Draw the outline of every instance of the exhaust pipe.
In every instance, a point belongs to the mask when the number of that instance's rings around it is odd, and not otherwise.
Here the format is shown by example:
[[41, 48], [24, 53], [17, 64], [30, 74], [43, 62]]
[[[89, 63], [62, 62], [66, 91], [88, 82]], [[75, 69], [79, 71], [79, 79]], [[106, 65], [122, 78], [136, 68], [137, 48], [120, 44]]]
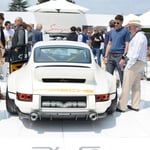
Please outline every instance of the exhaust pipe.
[[38, 114], [36, 113], [31, 113], [30, 117], [31, 121], [36, 121], [38, 118]]
[[93, 121], [97, 120], [97, 118], [98, 118], [96, 113], [91, 113], [89, 116], [89, 118]]

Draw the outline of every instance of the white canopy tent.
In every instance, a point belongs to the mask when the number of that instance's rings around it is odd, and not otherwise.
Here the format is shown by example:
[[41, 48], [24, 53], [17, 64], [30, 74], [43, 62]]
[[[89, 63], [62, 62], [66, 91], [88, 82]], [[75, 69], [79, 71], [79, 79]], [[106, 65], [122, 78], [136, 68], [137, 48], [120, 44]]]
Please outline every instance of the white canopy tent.
[[130, 15], [124, 16], [124, 20], [123, 24], [124, 26], [127, 25], [130, 20], [140, 20], [139, 16], [132, 14], [128, 14]]
[[143, 14], [139, 17], [142, 25], [144, 26], [142, 27], [145, 27], [150, 28], [150, 18], [149, 20], [150, 16], [150, 11], [147, 12]]
[[61, 13], [84, 13], [88, 11], [88, 9], [84, 7], [68, 2], [65, 0], [48, 0], [50, 1], [46, 2], [36, 5], [32, 6], [27, 8], [28, 11], [39, 12], [46, 12]]

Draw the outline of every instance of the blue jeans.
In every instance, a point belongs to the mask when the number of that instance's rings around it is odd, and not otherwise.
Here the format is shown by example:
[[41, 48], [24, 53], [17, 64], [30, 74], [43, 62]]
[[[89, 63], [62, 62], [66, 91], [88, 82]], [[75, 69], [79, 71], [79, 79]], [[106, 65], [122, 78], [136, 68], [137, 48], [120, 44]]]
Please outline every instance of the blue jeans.
[[122, 57], [122, 55], [120, 56], [114, 57], [110, 55], [108, 57], [108, 62], [106, 66], [106, 70], [113, 75], [115, 70], [116, 69], [117, 69], [119, 76], [121, 84], [122, 86], [123, 78], [123, 71], [119, 64], [120, 61]]
[[97, 62], [100, 67], [101, 65], [101, 58], [102, 50], [99, 49], [101, 48], [93, 48], [93, 53], [96, 58], [97, 58], [96, 61]]

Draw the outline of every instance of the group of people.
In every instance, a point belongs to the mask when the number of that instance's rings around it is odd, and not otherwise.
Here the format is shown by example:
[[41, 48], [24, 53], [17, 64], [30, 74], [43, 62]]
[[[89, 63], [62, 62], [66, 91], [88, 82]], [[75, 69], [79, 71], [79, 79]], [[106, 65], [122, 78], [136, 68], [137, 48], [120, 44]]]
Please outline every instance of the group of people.
[[11, 59], [14, 60], [18, 60], [20, 54], [24, 54], [25, 50], [28, 50], [29, 53], [31, 50], [31, 48], [36, 42], [41, 41], [43, 40], [43, 36], [41, 31], [42, 29], [42, 24], [37, 24], [35, 30], [32, 24], [25, 23], [21, 17], [16, 17], [14, 22], [13, 24], [9, 21], [5, 21], [5, 28], [3, 29], [4, 14], [2, 12], [0, 15], [1, 23], [1, 27], [2, 29], [1, 34], [4, 34], [4, 37], [1, 37], [1, 41], [4, 41], [2, 46], [1, 47], [5, 48], [5, 52], [4, 55], [5, 61], [9, 61], [8, 60], [10, 56], [9, 56], [11, 53]]
[[[25, 57], [25, 53], [30, 54], [32, 46], [37, 42], [43, 40], [43, 35], [41, 31], [42, 29], [42, 24], [37, 24], [35, 30], [34, 28], [32, 25], [32, 24], [25, 23], [21, 17], [16, 17], [14, 23], [14, 27], [12, 27], [12, 23], [9, 21], [5, 21], [5, 24], [4, 22], [5, 18], [3, 13], [0, 13], [0, 64], [2, 65], [7, 62], [11, 60], [14, 61], [21, 59]], [[0, 99], [5, 99], [5, 96], [2, 95], [0, 91]], [[3, 27], [3, 22], [4, 24], [5, 27]]]
[[[108, 33], [109, 39], [107, 43], [104, 59], [104, 63], [106, 64], [106, 70], [112, 74], [113, 74], [115, 69], [119, 70], [118, 71], [122, 87], [122, 93], [121, 93], [116, 111], [121, 112], [125, 112], [127, 108], [134, 111], [139, 111], [140, 103], [140, 92], [141, 94], [140, 87], [141, 74], [144, 70], [144, 65], [146, 60], [147, 46], [148, 46], [147, 39], [143, 32], [141, 30], [141, 25], [140, 20], [136, 20], [134, 19], [129, 21], [125, 28], [122, 26], [123, 22], [123, 16], [121, 15], [117, 15], [114, 20], [114, 28]], [[130, 94], [131, 92], [131, 103], [132, 104], [128, 105], [128, 101]]]
[[[106, 70], [113, 75], [115, 70], [119, 71], [118, 72], [122, 88], [122, 93], [121, 93], [116, 111], [121, 112], [125, 112], [127, 108], [135, 111], [139, 111], [140, 97], [140, 88], [141, 72], [144, 71], [144, 64], [146, 59], [147, 47], [147, 38], [141, 30], [141, 24], [139, 20], [130, 20], [124, 28], [123, 23], [123, 19], [124, 19], [122, 15], [116, 15], [114, 19], [110, 20], [109, 24], [110, 30], [104, 34], [103, 30], [97, 27], [94, 28], [94, 32], [89, 31], [87, 27], [82, 28], [73, 26], [70, 28], [71, 32], [67, 35], [67, 40], [73, 41], [77, 41], [87, 43], [91, 48], [94, 55], [99, 66], [101, 66], [101, 54], [103, 54], [103, 61], [106, 66]], [[31, 25], [24, 23], [21, 17], [17, 17], [14, 24], [15, 28], [11, 30], [11, 25], [10, 21], [5, 21], [5, 29], [2, 27], [4, 19], [4, 14], [0, 12], [0, 58], [3, 58], [2, 49], [5, 49], [4, 56], [7, 55], [7, 51], [11, 51], [12, 59], [18, 59], [19, 54], [23, 54], [27, 46], [29, 52], [31, 48], [37, 41], [42, 41], [43, 39], [41, 30], [43, 25], [38, 24], [34, 30]], [[132, 100], [130, 105], [128, 105], [128, 99], [131, 92], [132, 94]], [[0, 99], [3, 99], [5, 97], [0, 93]], [[27, 37], [25, 31], [27, 31]], [[26, 37], [29, 39], [26, 41]]]
[[102, 49], [104, 49], [100, 47], [103, 47], [104, 39], [103, 34], [103, 30], [98, 27], [95, 27], [94, 30], [93, 34], [90, 30], [87, 30], [89, 29], [85, 26], [83, 26], [82, 29], [79, 27], [72, 26], [70, 29], [71, 32], [68, 34], [67, 39], [67, 40], [72, 41], [76, 41], [86, 43], [92, 48], [94, 56], [95, 56], [96, 60], [100, 67], [101, 65], [101, 59]]
[[[105, 35], [98, 27], [94, 28], [94, 32], [92, 34], [88, 34], [88, 29], [86, 28], [81, 31], [79, 28], [71, 27], [71, 33], [68, 34], [67, 40], [77, 41], [87, 43], [91, 48], [93, 53], [96, 58], [97, 63], [101, 66], [101, 54], [103, 54], [103, 61], [106, 67], [106, 70], [113, 75], [116, 70], [117, 70], [119, 77], [122, 89], [122, 93], [121, 93], [116, 111], [121, 112], [125, 112], [127, 108], [134, 111], [139, 111], [140, 97], [140, 85], [141, 75], [144, 70], [144, 65], [146, 60], [147, 46], [148, 46], [147, 39], [143, 32], [141, 30], [142, 25], [141, 24], [140, 20], [135, 20], [137, 19], [130, 20], [126, 26], [123, 26], [123, 23], [124, 19], [122, 15], [116, 15], [114, 19], [110, 20], [109, 24], [110, 30], [105, 33]], [[132, 96], [130, 97], [132, 98], [131, 103], [132, 104], [128, 105], [128, 100], [131, 92]], [[90, 45], [89, 43], [90, 40]]]

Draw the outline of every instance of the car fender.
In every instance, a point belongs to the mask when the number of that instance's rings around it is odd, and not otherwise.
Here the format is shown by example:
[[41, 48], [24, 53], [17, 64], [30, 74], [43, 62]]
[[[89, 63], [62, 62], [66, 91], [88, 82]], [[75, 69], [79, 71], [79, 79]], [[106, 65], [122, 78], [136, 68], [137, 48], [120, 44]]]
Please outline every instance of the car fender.
[[8, 91], [12, 93], [20, 92], [23, 91], [25, 93], [31, 93], [32, 91], [32, 76], [30, 75], [31, 71], [27, 68], [25, 69], [24, 67], [20, 69], [11, 73], [8, 78]]

